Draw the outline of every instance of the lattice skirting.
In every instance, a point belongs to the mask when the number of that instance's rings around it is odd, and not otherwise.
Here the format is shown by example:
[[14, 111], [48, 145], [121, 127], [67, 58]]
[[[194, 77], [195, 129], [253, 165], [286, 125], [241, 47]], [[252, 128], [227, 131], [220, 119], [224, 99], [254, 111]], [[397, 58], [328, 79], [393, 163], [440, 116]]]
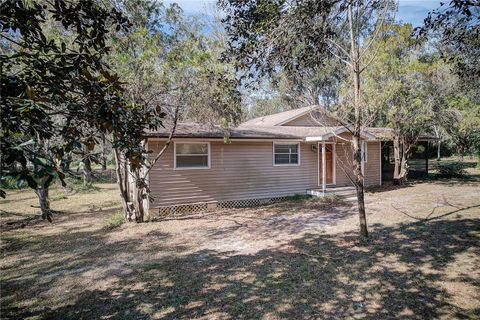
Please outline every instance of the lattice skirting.
[[223, 208], [238, 208], [255, 207], [259, 206], [268, 205], [277, 202], [284, 201], [289, 197], [277, 197], [273, 198], [253, 199], [236, 200], [224, 201], [218, 202], [218, 207]]
[[272, 204], [278, 202], [284, 201], [289, 198], [285, 196], [283, 197], [266, 198], [258, 199], [252, 199], [234, 200], [215, 202], [206, 202], [202, 203], [186, 204], [162, 207], [158, 208], [158, 214], [162, 216], [163, 215], [179, 215], [188, 214], [199, 213], [221, 209], [236, 208], [242, 208], [255, 207]]

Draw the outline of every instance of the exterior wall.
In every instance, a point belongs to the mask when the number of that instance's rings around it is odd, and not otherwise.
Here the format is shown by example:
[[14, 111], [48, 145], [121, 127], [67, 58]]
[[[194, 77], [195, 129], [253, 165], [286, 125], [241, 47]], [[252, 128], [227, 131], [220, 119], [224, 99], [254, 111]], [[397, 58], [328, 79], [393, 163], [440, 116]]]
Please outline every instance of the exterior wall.
[[335, 146], [336, 176], [336, 186], [351, 186], [352, 184], [348, 178], [347, 173], [351, 176], [353, 176], [352, 163], [352, 151], [350, 143], [341, 141], [337, 141]]
[[[316, 112], [312, 115], [309, 113], [297, 118], [282, 125], [285, 126], [304, 126], [308, 127], [325, 126], [336, 126], [339, 124], [333, 119], [320, 112]], [[312, 116], [319, 121], [319, 122], [315, 121], [312, 117]]]
[[367, 161], [364, 166], [364, 170], [365, 184], [367, 186], [377, 185], [381, 184], [381, 174], [380, 172], [381, 168], [380, 141], [373, 141], [371, 142], [367, 142]]
[[[309, 189], [319, 187], [318, 170], [318, 152], [313, 152], [311, 146], [318, 143], [300, 143], [300, 166], [273, 166], [273, 142], [237, 141], [227, 144], [220, 141], [210, 141], [210, 161], [211, 165], [209, 169], [174, 169], [173, 143], [150, 172], [149, 179], [151, 194], [154, 198], [154, 203], [149, 206], [152, 208], [173, 205], [214, 201], [221, 201], [276, 197], [304, 193]], [[350, 144], [346, 142], [337, 141], [335, 148], [335, 174], [337, 186], [347, 186], [352, 184], [342, 169], [342, 163], [346, 171], [351, 172], [352, 156]], [[380, 143], [376, 142], [368, 142], [367, 150], [368, 156], [364, 169], [366, 185], [380, 185]], [[156, 153], [162, 146], [164, 142], [149, 140], [148, 147]]]
[[[201, 202], [235, 200], [276, 197], [290, 195], [297, 193], [305, 193], [307, 189], [317, 187], [318, 176], [317, 153], [312, 151], [310, 143], [301, 143], [300, 152], [300, 166], [273, 166], [273, 142], [235, 141], [229, 144], [218, 141], [211, 141], [211, 169], [194, 169], [174, 170], [173, 145], [171, 145], [150, 173], [149, 178], [151, 194], [154, 198], [154, 203], [149, 207], [153, 208], [163, 206]], [[163, 142], [157, 141], [148, 141], [149, 148], [156, 151], [163, 146]]]
[[[335, 139], [336, 141], [335, 147], [336, 165], [336, 186], [347, 186], [352, 185], [351, 181], [347, 178], [349, 174], [353, 178], [353, 160], [351, 144], [347, 141], [343, 141], [340, 139]], [[380, 142], [376, 141], [367, 141], [367, 160], [364, 164], [364, 180], [366, 186], [381, 185], [381, 175], [380, 171], [381, 165], [380, 146]], [[348, 135], [342, 133], [341, 138], [350, 139]]]

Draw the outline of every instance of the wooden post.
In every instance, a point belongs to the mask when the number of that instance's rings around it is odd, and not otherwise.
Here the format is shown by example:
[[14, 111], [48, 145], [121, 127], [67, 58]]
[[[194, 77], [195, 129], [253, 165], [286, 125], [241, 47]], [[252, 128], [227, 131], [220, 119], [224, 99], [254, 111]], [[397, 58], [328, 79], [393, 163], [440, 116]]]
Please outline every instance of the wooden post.
[[323, 196], [325, 196], [326, 186], [326, 146], [324, 142], [322, 144], [322, 186]]

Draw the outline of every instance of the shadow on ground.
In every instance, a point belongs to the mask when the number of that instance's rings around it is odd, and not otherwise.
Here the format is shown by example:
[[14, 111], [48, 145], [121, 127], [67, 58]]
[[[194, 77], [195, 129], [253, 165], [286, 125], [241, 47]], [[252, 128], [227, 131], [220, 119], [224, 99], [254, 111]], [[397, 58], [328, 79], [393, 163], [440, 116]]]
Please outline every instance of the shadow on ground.
[[[192, 253], [178, 254], [183, 249], [149, 245], [149, 238], [105, 243], [105, 234], [99, 231], [79, 233], [75, 232], [60, 240], [53, 238], [32, 239], [30, 245], [49, 242], [55, 246], [49, 253], [62, 254], [65, 258], [53, 264], [40, 258], [34, 268], [21, 271], [22, 277], [7, 277], [2, 280], [2, 318], [23, 318], [31, 316], [50, 319], [90, 319], [213, 318], [250, 319], [269, 318], [342, 318], [351, 317], [377, 319], [382, 318], [422, 319], [441, 318], [474, 318], [480, 316], [480, 309], [465, 309], [452, 303], [448, 291], [438, 283], [447, 281], [473, 286], [478, 293], [480, 284], [474, 273], [463, 272], [454, 279], [448, 277], [446, 270], [455, 264], [459, 255], [480, 256], [480, 219], [422, 221], [393, 227], [373, 225], [369, 242], [359, 242], [356, 232], [331, 235], [308, 234], [272, 249], [263, 250], [251, 255], [242, 255], [205, 250]], [[59, 277], [79, 275], [87, 269], [107, 267], [109, 272], [96, 274], [105, 278], [114, 276], [116, 280], [106, 290], [84, 288], [69, 304], [47, 305], [37, 310], [30, 310], [17, 306], [16, 299], [19, 290], [26, 290], [32, 295], [38, 294], [39, 286], [49, 286], [41, 280], [46, 273]], [[112, 252], [118, 252], [118, 247], [129, 254], [131, 271], [112, 266]], [[71, 241], [85, 241], [86, 250], [72, 253]], [[169, 254], [160, 259], [148, 259], [155, 251], [169, 250]], [[157, 232], [149, 235], [160, 239], [166, 235]], [[16, 267], [22, 269], [22, 258]]]

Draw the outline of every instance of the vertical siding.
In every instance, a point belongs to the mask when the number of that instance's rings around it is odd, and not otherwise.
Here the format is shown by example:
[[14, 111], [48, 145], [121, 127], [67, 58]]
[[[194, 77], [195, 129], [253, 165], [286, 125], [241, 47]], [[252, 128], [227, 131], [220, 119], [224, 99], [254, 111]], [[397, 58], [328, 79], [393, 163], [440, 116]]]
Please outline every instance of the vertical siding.
[[[209, 201], [218, 201], [273, 197], [289, 195], [296, 193], [305, 193], [306, 189], [317, 187], [317, 154], [311, 151], [310, 144], [301, 143], [300, 160], [301, 164], [297, 166], [273, 166], [273, 142], [234, 142], [227, 144], [220, 142], [211, 142], [211, 169], [202, 169], [174, 170], [173, 146], [171, 146], [152, 170], [149, 177], [150, 186], [154, 200], [152, 207], [168, 205]], [[162, 147], [162, 142], [149, 141], [149, 147], [155, 151]]]

